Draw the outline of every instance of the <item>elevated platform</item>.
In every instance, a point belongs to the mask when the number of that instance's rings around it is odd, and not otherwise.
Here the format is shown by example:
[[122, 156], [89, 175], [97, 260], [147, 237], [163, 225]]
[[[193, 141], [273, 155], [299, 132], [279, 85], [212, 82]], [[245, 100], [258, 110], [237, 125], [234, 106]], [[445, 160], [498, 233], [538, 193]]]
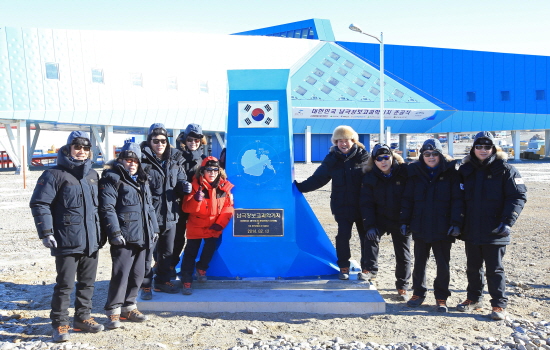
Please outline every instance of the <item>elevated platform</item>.
[[[368, 282], [356, 281], [356, 274], [346, 281], [335, 279], [301, 280], [261, 280], [257, 279], [241, 280], [210, 280], [205, 283], [193, 282], [193, 295], [154, 293], [153, 299], [146, 301], [138, 299], [140, 311], [177, 311], [210, 313], [221, 312], [296, 312], [318, 314], [376, 314], [385, 313], [386, 309], [384, 300], [372, 284]], [[179, 279], [176, 283], [181, 286]]]

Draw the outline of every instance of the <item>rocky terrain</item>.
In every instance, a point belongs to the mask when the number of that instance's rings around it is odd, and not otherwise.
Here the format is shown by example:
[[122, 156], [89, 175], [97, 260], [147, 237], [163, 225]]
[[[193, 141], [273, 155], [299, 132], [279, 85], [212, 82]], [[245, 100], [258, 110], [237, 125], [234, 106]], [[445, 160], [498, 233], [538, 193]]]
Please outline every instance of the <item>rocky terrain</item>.
[[[361, 349], [402, 350], [423, 349], [430, 350], [514, 348], [520, 350], [550, 349], [550, 234], [550, 162], [524, 162], [515, 164], [522, 174], [528, 187], [528, 204], [513, 229], [512, 243], [508, 248], [505, 259], [508, 282], [507, 289], [510, 298], [508, 310], [509, 318], [504, 321], [493, 321], [488, 317], [490, 310], [486, 297], [486, 306], [483, 311], [471, 313], [459, 313], [453, 307], [465, 298], [466, 281], [464, 247], [462, 242], [457, 242], [452, 250], [450, 313], [442, 314], [436, 312], [433, 295], [429, 294], [424, 305], [415, 309], [409, 308], [395, 296], [393, 272], [393, 248], [388, 235], [381, 242], [380, 269], [377, 286], [387, 303], [387, 313], [380, 315], [323, 315], [291, 313], [215, 313], [157, 312], [148, 314], [149, 320], [143, 324], [127, 323], [120, 329], [94, 334], [72, 333], [70, 343], [56, 344], [50, 342], [49, 304], [55, 277], [54, 261], [37, 237], [28, 203], [40, 171], [30, 171], [27, 181], [28, 188], [24, 190], [21, 176], [13, 175], [13, 171], [0, 173], [0, 349], [259, 349]], [[109, 249], [102, 249], [100, 256], [100, 265], [94, 298], [93, 315], [99, 323], [107, 323], [103, 310], [110, 272]], [[330, 185], [306, 196], [330, 238], [334, 241], [337, 227], [329, 210]], [[300, 182], [312, 173], [318, 165], [296, 164], [296, 177]], [[359, 242], [356, 233], [351, 242], [353, 259], [359, 261]], [[432, 258], [429, 264], [429, 286], [435, 275], [435, 264]]]

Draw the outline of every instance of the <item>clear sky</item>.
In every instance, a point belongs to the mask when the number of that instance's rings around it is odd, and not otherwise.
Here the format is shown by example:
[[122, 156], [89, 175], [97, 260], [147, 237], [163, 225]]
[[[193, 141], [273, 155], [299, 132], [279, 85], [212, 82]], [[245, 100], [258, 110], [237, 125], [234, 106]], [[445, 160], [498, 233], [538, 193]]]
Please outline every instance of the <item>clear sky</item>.
[[227, 34], [313, 18], [330, 19], [337, 40], [375, 42], [365, 36], [352, 32], [348, 29], [350, 22], [358, 25], [366, 32], [377, 35], [384, 31], [384, 41], [388, 44], [413, 45], [543, 55], [550, 56], [550, 0], [340, 0], [193, 0], [0, 0], [0, 26], [54, 28], [144, 31], [173, 31]]

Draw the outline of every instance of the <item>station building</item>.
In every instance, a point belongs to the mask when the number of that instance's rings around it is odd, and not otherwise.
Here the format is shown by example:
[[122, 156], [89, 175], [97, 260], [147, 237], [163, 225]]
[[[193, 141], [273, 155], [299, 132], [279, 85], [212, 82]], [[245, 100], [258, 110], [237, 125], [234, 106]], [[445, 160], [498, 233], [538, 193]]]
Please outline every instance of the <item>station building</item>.
[[[312, 19], [228, 35], [215, 35], [179, 33], [89, 31], [24, 28], [0, 28], [0, 123], [6, 127], [0, 131], [0, 143], [14, 161], [21, 163], [21, 146], [26, 145], [29, 163], [41, 130], [89, 130], [98, 155], [100, 151], [110, 159], [113, 133], [144, 134], [151, 123], [162, 122], [175, 136], [190, 123], [200, 123], [209, 137], [212, 155], [218, 155], [225, 144], [227, 109], [227, 69], [289, 69], [294, 141], [294, 157], [296, 161], [321, 161], [327, 153], [333, 128], [343, 124], [352, 126], [366, 145], [379, 136], [380, 91], [384, 89], [386, 134], [398, 134], [401, 148], [406, 147], [408, 134], [445, 134], [450, 141], [456, 133], [473, 133], [481, 130], [511, 131], [515, 153], [519, 154], [520, 130], [545, 130], [546, 157], [550, 149], [550, 118], [548, 96], [550, 88], [550, 57], [529, 55], [396, 45], [385, 45], [384, 88], [380, 84], [379, 45], [360, 42], [343, 42], [335, 40], [329, 20]], [[448, 151], [453, 154], [451, 141]]]

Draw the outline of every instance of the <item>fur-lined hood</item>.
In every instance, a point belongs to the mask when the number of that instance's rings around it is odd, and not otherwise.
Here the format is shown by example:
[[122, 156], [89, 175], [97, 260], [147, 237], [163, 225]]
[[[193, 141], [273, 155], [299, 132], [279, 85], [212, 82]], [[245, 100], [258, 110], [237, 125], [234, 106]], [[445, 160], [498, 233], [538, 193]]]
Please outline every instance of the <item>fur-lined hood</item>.
[[[337, 145], [334, 145], [330, 147], [329, 152], [335, 152], [342, 153], [339, 150]], [[366, 150], [365, 146], [360, 142], [358, 141], [354, 141], [355, 145], [357, 145], [357, 148], [365, 149]]]
[[[496, 153], [496, 157], [495, 159], [506, 161], [508, 160], [508, 153], [504, 152], [501, 147], [495, 146], [496, 150], [495, 155]], [[462, 163], [463, 164], [470, 162], [472, 156], [470, 154], [463, 158]]]
[[[363, 164], [362, 168], [362, 172], [365, 173], [372, 171], [375, 165], [374, 162], [374, 157], [370, 156], [367, 162], [368, 163]], [[404, 159], [398, 154], [391, 150], [391, 154], [393, 158], [392, 163], [392, 168], [393, 168], [401, 164], [405, 163]]]

